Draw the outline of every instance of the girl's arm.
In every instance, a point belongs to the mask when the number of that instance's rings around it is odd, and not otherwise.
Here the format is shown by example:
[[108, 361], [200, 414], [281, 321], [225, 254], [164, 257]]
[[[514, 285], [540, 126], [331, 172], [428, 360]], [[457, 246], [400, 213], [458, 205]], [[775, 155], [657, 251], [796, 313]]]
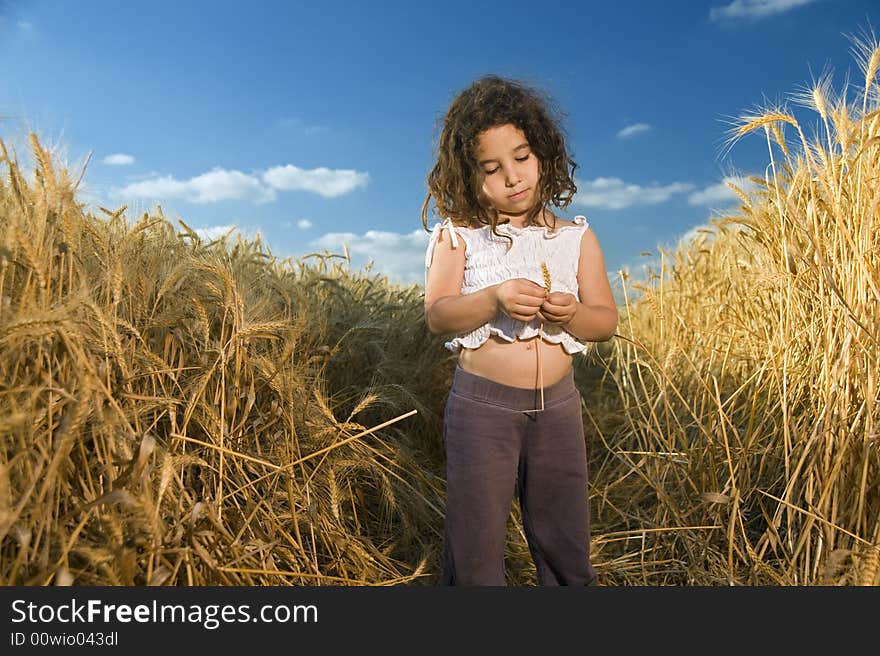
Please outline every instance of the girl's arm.
[[441, 230], [433, 252], [431, 264], [426, 277], [424, 306], [426, 325], [432, 334], [445, 334], [469, 332], [491, 320], [498, 313], [497, 284], [470, 294], [461, 295], [461, 287], [464, 279], [465, 255], [465, 247], [452, 248], [449, 233]]
[[463, 295], [459, 293], [438, 298], [429, 305], [426, 294], [425, 311], [426, 322], [431, 333], [436, 334], [446, 334], [470, 332], [491, 320], [498, 313], [495, 285], [478, 290], [473, 293]]
[[565, 329], [577, 338], [584, 341], [599, 342], [609, 340], [614, 336], [618, 322], [618, 312], [608, 280], [603, 256], [597, 239], [593, 230], [587, 227], [581, 240], [577, 279], [579, 288], [580, 302], [576, 303], [575, 315], [565, 325]]

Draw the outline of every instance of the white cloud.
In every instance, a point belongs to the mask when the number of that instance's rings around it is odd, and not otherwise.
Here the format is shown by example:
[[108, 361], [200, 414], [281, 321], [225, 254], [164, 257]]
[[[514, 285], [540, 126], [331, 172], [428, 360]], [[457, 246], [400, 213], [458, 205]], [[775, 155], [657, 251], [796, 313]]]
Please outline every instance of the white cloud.
[[286, 191], [311, 191], [326, 197], [334, 197], [346, 194], [359, 187], [366, 187], [369, 177], [368, 173], [347, 169], [339, 169], [333, 170], [323, 167], [307, 170], [289, 164], [282, 167], [272, 167], [262, 174], [262, 178], [265, 183], [274, 189]]
[[[710, 224], [699, 224], [673, 240], [673, 244], [677, 245], [681, 242], [688, 243], [695, 240], [699, 237], [704, 237], [707, 241], [711, 241], [717, 233], [717, 229]], [[705, 232], [709, 230], [712, 234]]]
[[811, 3], [816, 0], [734, 0], [730, 4], [720, 7], [714, 7], [710, 9], [710, 20], [741, 19], [741, 18], [758, 20], [782, 13]]
[[369, 230], [361, 235], [349, 232], [337, 233], [327, 233], [309, 243], [312, 248], [338, 254], [343, 254], [343, 242], [346, 246], [351, 259], [351, 269], [359, 269], [372, 260], [372, 271], [388, 276], [391, 281], [406, 285], [415, 283], [423, 284], [425, 277], [424, 259], [428, 241], [429, 233], [420, 228], [407, 233], [399, 233], [376, 230]]
[[132, 156], [127, 154], [117, 153], [106, 156], [101, 162], [107, 165], [121, 166], [133, 164], [136, 159]]
[[632, 125], [626, 126], [617, 133], [617, 138], [623, 139], [631, 137], [651, 130], [651, 125], [644, 123], [638, 123]]
[[[246, 174], [236, 170], [227, 170], [217, 166], [209, 172], [184, 180], [179, 180], [172, 176], [159, 176], [154, 173], [147, 179], [136, 181], [114, 191], [115, 196], [145, 198], [153, 200], [180, 198], [196, 204], [213, 203], [226, 200], [247, 200], [257, 203], [275, 202], [278, 191], [304, 191], [316, 193], [325, 197], [338, 197], [368, 184], [369, 173], [345, 169], [332, 170], [324, 167], [309, 170], [290, 165], [281, 167], [273, 167], [261, 173]], [[129, 157], [123, 155], [113, 157]]]
[[21, 20], [17, 22], [17, 26], [22, 30], [28, 31], [32, 30], [33, 26], [31, 22]]
[[740, 199], [733, 190], [728, 186], [728, 182], [735, 185], [746, 193], [750, 193], [756, 186], [751, 180], [744, 176], [726, 176], [721, 182], [707, 186], [706, 188], [694, 192], [688, 198], [688, 204], [695, 205], [715, 206], [722, 203], [727, 203], [731, 201], [737, 201]]
[[303, 230], [307, 230], [313, 226], [313, 224], [310, 220], [306, 219], [301, 219], [297, 221], [297, 227]]
[[129, 182], [141, 181], [159, 177], [162, 175], [156, 171], [151, 171], [146, 173], [126, 174], [124, 179]]
[[[212, 241], [219, 238], [232, 230], [237, 229], [235, 225], [220, 225], [216, 226], [212, 226], [205, 228], [198, 228], [194, 230], [201, 238], [208, 241]], [[233, 236], [231, 232], [229, 236]]]
[[171, 176], [166, 176], [134, 183], [117, 190], [115, 194], [122, 197], [134, 197], [156, 199], [181, 198], [193, 203], [204, 204], [237, 199], [250, 200], [257, 203], [264, 203], [274, 201], [276, 197], [275, 190], [264, 185], [257, 177], [233, 170], [226, 170], [216, 166], [211, 171], [186, 180], [178, 180]]
[[687, 192], [693, 189], [693, 184], [678, 182], [663, 186], [653, 183], [648, 186], [642, 186], [635, 184], [628, 184], [618, 178], [610, 178], [600, 177], [590, 181], [577, 181], [578, 191], [573, 201], [576, 206], [615, 210], [623, 209], [635, 205], [648, 205], [664, 203], [670, 199], [673, 195]]

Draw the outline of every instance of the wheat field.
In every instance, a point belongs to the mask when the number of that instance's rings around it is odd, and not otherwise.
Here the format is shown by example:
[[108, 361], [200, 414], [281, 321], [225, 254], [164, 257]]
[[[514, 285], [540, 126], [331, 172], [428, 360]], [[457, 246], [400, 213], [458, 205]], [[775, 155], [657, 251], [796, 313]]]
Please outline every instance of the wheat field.
[[[442, 415], [456, 360], [424, 326], [422, 286], [398, 286], [368, 269], [352, 270], [346, 253], [278, 259], [260, 238], [204, 240], [181, 220], [172, 224], [159, 208], [131, 219], [124, 207], [91, 214], [77, 198], [78, 181], [31, 135], [34, 174], [28, 180], [18, 159], [0, 140], [0, 504], [0, 585], [432, 585], [440, 573], [444, 507]], [[604, 585], [880, 585], [880, 358], [880, 85], [880, 46], [865, 39], [856, 52], [865, 83], [853, 100], [824, 77], [793, 99], [818, 119], [812, 135], [785, 105], [746, 112], [731, 130], [730, 139], [762, 138], [767, 146], [767, 174], [750, 190], [738, 188], [739, 210], [711, 219], [712, 228], [661, 257], [660, 270], [639, 281], [623, 277], [625, 303], [616, 337], [577, 357], [574, 376], [581, 391], [590, 464], [594, 564]], [[536, 579], [515, 504], [509, 522], [507, 565], [511, 585], [532, 585]]]
[[880, 213], [880, 87], [877, 82], [880, 52], [876, 39], [860, 39], [854, 49], [865, 83], [854, 99], [833, 91], [829, 75], [793, 95], [793, 101], [817, 117], [818, 132], [810, 137], [790, 109], [776, 106], [746, 113], [731, 127], [731, 142], [753, 134], [767, 142], [767, 169], [751, 194], [733, 186], [742, 203], [738, 212], [711, 220], [713, 228], [661, 259], [661, 270], [636, 286], [642, 295], [628, 312], [610, 364], [624, 417], [619, 430], [608, 437], [603, 466], [613, 484], [632, 488], [639, 508], [614, 506], [609, 484], [600, 491], [600, 508], [630, 541], [640, 534], [634, 525], [657, 527], [657, 533], [641, 535], [644, 547], [632, 569], [641, 569], [644, 583], [803, 585], [877, 584], [880, 543], [880, 350]]

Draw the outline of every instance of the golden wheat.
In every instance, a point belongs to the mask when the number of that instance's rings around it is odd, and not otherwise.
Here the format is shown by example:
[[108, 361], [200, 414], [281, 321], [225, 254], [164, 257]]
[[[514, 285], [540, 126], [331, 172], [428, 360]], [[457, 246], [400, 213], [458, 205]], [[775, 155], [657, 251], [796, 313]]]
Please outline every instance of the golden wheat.
[[[436, 410], [420, 401], [421, 416], [408, 407], [412, 400], [439, 398], [446, 380], [414, 375], [415, 370], [438, 369], [424, 360], [432, 349], [418, 349], [418, 357], [394, 357], [428, 336], [418, 320], [419, 289], [392, 287], [339, 266], [321, 269], [280, 264], [253, 243], [198, 242], [191, 230], [178, 236], [158, 209], [129, 229], [121, 207], [100, 220], [70, 204], [71, 177], [53, 170], [48, 152], [33, 138], [33, 151], [39, 162], [36, 185], [30, 185], [7, 158], [11, 183], [0, 184], [0, 234], [4, 235], [0, 295], [9, 311], [0, 312], [0, 360], [5, 386], [0, 401], [5, 442], [0, 464], [0, 537], [34, 535], [35, 539], [4, 540], [0, 555], [2, 583], [224, 585], [284, 582], [291, 572], [310, 585], [421, 581], [425, 561], [437, 566], [433, 545], [440, 533], [442, 487], [422, 473], [425, 457], [404, 455], [406, 449], [438, 456], [434, 444], [408, 440], [396, 425], [436, 416]], [[400, 468], [392, 475], [373, 468], [350, 469], [343, 479], [335, 462], [356, 452], [359, 459], [386, 458]], [[326, 388], [325, 413], [313, 413], [307, 398], [320, 380]], [[330, 296], [315, 281], [325, 272], [347, 292]], [[393, 315], [398, 317], [377, 345], [376, 318]], [[363, 370], [375, 370], [370, 394], [360, 394]], [[264, 477], [269, 463], [291, 463], [281, 476]], [[416, 396], [399, 381], [419, 379], [428, 386]], [[367, 352], [390, 356], [388, 362], [359, 363]], [[397, 539], [401, 541], [380, 559], [374, 554]], [[348, 501], [356, 488], [357, 509]], [[380, 566], [366, 563], [368, 553]]]
[[[641, 525], [674, 528], [689, 522], [718, 526], [708, 535], [677, 534], [676, 541], [653, 536], [650, 548], [683, 565], [667, 575], [683, 583], [704, 575], [684, 562], [693, 544], [718, 565], [713, 581], [728, 583], [819, 584], [831, 573], [849, 582], [875, 580], [876, 536], [871, 533], [880, 505], [877, 483], [880, 467], [875, 449], [847, 447], [853, 441], [866, 444], [880, 422], [880, 409], [875, 402], [880, 390], [880, 354], [874, 317], [880, 298], [880, 234], [873, 181], [880, 175], [878, 159], [867, 156], [879, 141], [877, 107], [846, 103], [831, 92], [827, 77], [800, 95], [803, 105], [817, 112], [824, 134], [807, 141], [793, 115], [774, 108], [742, 116], [734, 132], [737, 138], [762, 127], [769, 159], [767, 177], [749, 194], [730, 185], [743, 202], [739, 211], [711, 221], [720, 230], [710, 242], [699, 238], [679, 246], [660, 288], [636, 282], [643, 296], [627, 308], [623, 324], [629, 331], [615, 349], [612, 370], [627, 415], [607, 458], [639, 453], [645, 459], [635, 462], [642, 483], [625, 478], [604, 492], [611, 497], [626, 479], [628, 492], [636, 497], [655, 493], [661, 502], [644, 514]], [[873, 41], [861, 58], [872, 77], [880, 45]], [[786, 143], [784, 128], [795, 128], [799, 144], [797, 151]], [[630, 528], [634, 519], [622, 513], [616, 516], [623, 527]], [[672, 451], [683, 454], [680, 464], [660, 455]], [[878, 101], [876, 80], [866, 98]], [[860, 558], [840, 560], [840, 553], [860, 554]], [[705, 503], [693, 506], [694, 491]], [[660, 328], [661, 309], [668, 319]], [[730, 498], [723, 506], [712, 500]]]

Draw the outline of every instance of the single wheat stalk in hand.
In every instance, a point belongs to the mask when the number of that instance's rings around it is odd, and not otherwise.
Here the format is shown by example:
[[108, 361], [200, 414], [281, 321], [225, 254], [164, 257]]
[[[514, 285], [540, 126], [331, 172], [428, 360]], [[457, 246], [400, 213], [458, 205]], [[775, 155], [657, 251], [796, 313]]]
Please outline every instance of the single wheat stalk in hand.
[[[541, 407], [533, 410], [522, 410], [526, 413], [543, 411], [545, 408], [543, 386], [543, 373], [540, 359], [541, 337], [541, 331], [543, 331], [543, 319], [540, 324], [539, 333], [535, 341], [536, 353], [538, 372], [538, 378], [541, 395]], [[545, 262], [541, 261], [541, 267], [543, 276], [544, 286], [549, 294], [551, 285], [551, 280], [549, 270]]]
[[[543, 320], [540, 325], [539, 333], [536, 347], [538, 368], [539, 382], [541, 394], [541, 410], [544, 409], [543, 375], [540, 359], [541, 337], [541, 333], [543, 330]], [[541, 268], [543, 275], [544, 285], [549, 295], [551, 288], [551, 279], [549, 270], [545, 262], [541, 261]]]

